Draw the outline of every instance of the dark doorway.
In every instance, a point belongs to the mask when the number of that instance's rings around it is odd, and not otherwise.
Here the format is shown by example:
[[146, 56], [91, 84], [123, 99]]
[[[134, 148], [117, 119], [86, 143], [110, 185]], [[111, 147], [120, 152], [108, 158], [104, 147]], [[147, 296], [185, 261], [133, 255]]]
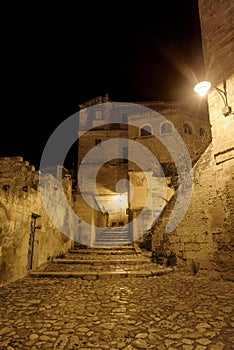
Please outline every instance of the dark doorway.
[[33, 261], [34, 246], [35, 232], [37, 227], [36, 225], [36, 221], [40, 216], [36, 214], [32, 214], [31, 218], [30, 229], [29, 243], [28, 250], [28, 270], [32, 269]]

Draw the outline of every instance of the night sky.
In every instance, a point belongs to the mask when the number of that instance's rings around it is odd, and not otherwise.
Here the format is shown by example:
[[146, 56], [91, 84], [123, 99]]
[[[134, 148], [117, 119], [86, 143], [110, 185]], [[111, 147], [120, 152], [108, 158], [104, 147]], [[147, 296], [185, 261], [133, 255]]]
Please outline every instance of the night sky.
[[[203, 77], [203, 61], [198, 7], [197, 0], [161, 1], [154, 2], [146, 1], [139, 3], [126, 1], [105, 1], [93, 2], [87, 0], [76, 1], [74, 6], [65, 2], [56, 2], [54, 6], [46, 4], [42, 6], [39, 2], [32, 5], [12, 4], [6, 5], [2, 15], [4, 19], [4, 25], [2, 45], [2, 106], [0, 152], [0, 157], [13, 156], [21, 156], [31, 164], [39, 167], [41, 155], [48, 139], [56, 127], [65, 119], [79, 110], [79, 105], [108, 91], [111, 99], [116, 102], [120, 101], [131, 102], [157, 100], [172, 100], [192, 96], [194, 83]], [[68, 157], [66, 166], [72, 166], [73, 160]]]

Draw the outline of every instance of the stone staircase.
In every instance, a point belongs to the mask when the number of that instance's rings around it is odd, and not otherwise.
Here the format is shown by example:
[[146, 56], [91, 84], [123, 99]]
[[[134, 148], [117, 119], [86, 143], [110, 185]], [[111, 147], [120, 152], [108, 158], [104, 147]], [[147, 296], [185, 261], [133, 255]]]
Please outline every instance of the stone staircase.
[[102, 248], [108, 247], [106, 248], [114, 247], [118, 247], [131, 244], [132, 242], [132, 235], [127, 229], [119, 227], [115, 228], [113, 228], [105, 229], [98, 233], [97, 232], [96, 238], [94, 243], [94, 247], [104, 247]]
[[64, 277], [74, 277], [89, 280], [93, 280], [102, 278], [127, 277], [148, 277], [165, 274], [173, 271], [173, 268], [159, 266], [151, 261], [150, 257], [145, 255], [141, 250], [138, 245], [133, 243], [122, 247], [108, 248], [85, 248], [75, 243], [74, 245], [74, 249], [69, 250], [68, 253], [54, 259], [36, 271], [30, 271], [29, 274], [32, 277]]

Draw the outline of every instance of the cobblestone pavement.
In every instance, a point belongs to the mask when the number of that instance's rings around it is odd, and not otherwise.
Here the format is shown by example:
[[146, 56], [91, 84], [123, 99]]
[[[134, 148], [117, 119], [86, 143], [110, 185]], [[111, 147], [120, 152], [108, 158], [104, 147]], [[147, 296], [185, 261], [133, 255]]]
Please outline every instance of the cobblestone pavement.
[[233, 302], [234, 298], [233, 282], [210, 278], [201, 274], [194, 275], [189, 271], [183, 271], [179, 269], [169, 274], [145, 278], [141, 277], [117, 278], [102, 278], [94, 280], [75, 278], [48, 278], [26, 277], [0, 289], [0, 350], [22, 349], [26, 350], [49, 349], [63, 350], [87, 349], [105, 350], [123, 349], [128, 350], [141, 349], [172, 350], [176, 349], [187, 350], [233, 350], [234, 336], [233, 330], [234, 324]]

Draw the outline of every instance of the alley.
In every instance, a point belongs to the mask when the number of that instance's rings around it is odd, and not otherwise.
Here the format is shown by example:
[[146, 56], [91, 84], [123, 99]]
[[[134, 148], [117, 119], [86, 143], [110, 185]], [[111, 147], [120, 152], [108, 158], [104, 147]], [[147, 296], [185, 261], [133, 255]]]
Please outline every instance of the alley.
[[188, 350], [233, 350], [234, 338], [234, 320], [233, 305], [234, 297], [233, 282], [210, 277], [203, 272], [194, 275], [191, 271], [178, 269], [173, 272], [147, 277], [140, 276], [124, 277], [122, 275], [102, 276], [95, 278], [90, 274], [83, 278], [75, 277], [46, 277], [28, 276], [0, 289], [0, 350], [7, 350], [19, 349], [28, 350], [47, 349], [62, 350], [88, 349], [105, 350], [123, 349], [128, 350], [140, 349], [171, 350], [175, 349]]

